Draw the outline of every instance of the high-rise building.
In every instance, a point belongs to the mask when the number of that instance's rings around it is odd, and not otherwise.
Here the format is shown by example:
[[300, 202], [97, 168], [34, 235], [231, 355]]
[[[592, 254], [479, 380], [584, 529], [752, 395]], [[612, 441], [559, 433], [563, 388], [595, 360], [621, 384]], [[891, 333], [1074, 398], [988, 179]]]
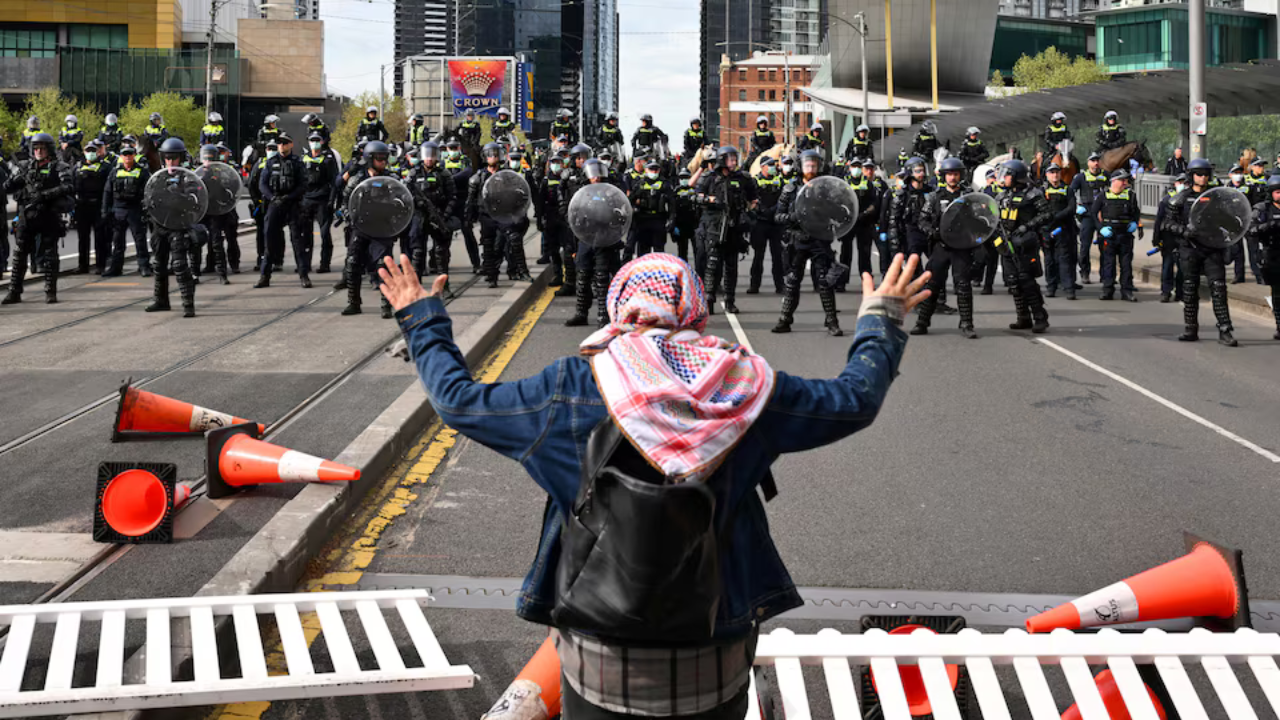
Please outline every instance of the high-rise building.
[[1000, 0], [999, 13], [1003, 15], [1049, 19], [1062, 19], [1076, 16], [1083, 12], [1091, 12], [1105, 8], [1109, 4], [1108, 0]]
[[700, 33], [700, 113], [711, 136], [718, 136], [720, 103], [720, 66], [723, 55], [735, 62], [750, 57], [754, 51], [782, 50], [796, 54], [815, 54], [826, 33], [828, 0], [703, 0], [701, 4]]
[[429, 56], [436, 57], [456, 54], [456, 13], [455, 0], [396, 0], [395, 7], [394, 47], [393, 52], [396, 64], [394, 78], [394, 91], [398, 96], [403, 94], [404, 69], [402, 62], [405, 58], [417, 56]]

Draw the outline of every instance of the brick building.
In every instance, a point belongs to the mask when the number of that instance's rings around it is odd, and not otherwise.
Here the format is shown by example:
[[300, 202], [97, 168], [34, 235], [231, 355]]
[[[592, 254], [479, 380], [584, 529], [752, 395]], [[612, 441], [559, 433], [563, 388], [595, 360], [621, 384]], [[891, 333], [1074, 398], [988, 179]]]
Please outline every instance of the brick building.
[[749, 145], [757, 117], [762, 115], [768, 118], [778, 140], [786, 141], [787, 114], [791, 115], [790, 136], [792, 143], [796, 135], [803, 134], [815, 119], [815, 105], [802, 95], [799, 88], [810, 85], [820, 63], [818, 56], [769, 54], [756, 53], [753, 57], [733, 63], [723, 56], [720, 68], [719, 145], [735, 145], [744, 153]]

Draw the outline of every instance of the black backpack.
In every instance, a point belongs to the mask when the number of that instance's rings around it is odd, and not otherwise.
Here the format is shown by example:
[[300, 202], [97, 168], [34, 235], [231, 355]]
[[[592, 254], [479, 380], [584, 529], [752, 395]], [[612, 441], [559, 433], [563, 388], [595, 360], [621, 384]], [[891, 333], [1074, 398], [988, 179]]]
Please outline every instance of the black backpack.
[[[563, 529], [553, 621], [557, 626], [611, 639], [624, 645], [671, 647], [705, 645], [712, 638], [721, 597], [719, 556], [731, 550], [729, 536], [719, 537], [714, 523], [716, 500], [709, 486], [721, 478], [719, 470], [704, 481], [670, 483], [627, 441], [611, 418], [606, 418], [589, 436], [580, 487]], [[771, 473], [761, 482], [769, 499], [775, 492]], [[738, 507], [725, 523], [726, 534], [733, 527]]]

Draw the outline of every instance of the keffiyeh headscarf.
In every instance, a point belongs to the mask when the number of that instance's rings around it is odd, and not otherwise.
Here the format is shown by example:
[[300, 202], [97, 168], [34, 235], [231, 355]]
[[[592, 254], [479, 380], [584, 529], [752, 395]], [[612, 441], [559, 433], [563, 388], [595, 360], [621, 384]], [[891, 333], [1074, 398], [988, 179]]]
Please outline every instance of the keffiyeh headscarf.
[[672, 255], [659, 253], [643, 255], [622, 267], [611, 284], [607, 300], [611, 323], [584, 340], [579, 350], [590, 357], [595, 377], [613, 420], [647, 460], [673, 481], [702, 480], [715, 469], [766, 407], [772, 393], [776, 375], [765, 360], [739, 344], [704, 334], [708, 313], [702, 283], [685, 262]]

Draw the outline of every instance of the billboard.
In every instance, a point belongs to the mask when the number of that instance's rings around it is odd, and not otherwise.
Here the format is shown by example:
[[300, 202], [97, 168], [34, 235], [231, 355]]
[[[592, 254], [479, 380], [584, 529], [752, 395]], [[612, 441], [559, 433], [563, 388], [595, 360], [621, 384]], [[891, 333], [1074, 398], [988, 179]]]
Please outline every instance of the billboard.
[[448, 63], [454, 115], [460, 116], [470, 109], [479, 114], [494, 116], [501, 105], [507, 68], [507, 60], [449, 60]]
[[532, 91], [533, 85], [533, 63], [519, 62], [517, 66], [516, 101], [516, 112], [522, 130], [526, 133], [532, 132], [535, 114]]

